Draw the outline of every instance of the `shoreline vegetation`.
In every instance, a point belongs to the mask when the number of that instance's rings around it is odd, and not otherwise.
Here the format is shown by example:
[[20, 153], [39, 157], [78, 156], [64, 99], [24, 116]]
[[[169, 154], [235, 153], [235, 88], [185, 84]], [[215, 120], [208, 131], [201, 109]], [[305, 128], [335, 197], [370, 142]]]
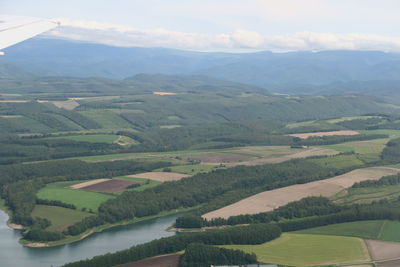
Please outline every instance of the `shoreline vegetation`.
[[[120, 226], [125, 226], [148, 220], [154, 219], [176, 214], [181, 214], [189, 211], [194, 208], [188, 208], [184, 209], [177, 209], [172, 211], [162, 212], [156, 215], [122, 221], [114, 224], [110, 224], [104, 225], [90, 229], [81, 234], [77, 236], [69, 236], [61, 240], [45, 242], [29, 241], [20, 237], [19, 242], [22, 246], [34, 248], [52, 247], [64, 245], [69, 244], [80, 241], [92, 235], [92, 234], [99, 233], [112, 228]], [[6, 224], [9, 228], [22, 231], [26, 229], [24, 226], [13, 223], [10, 220], [12, 213], [4, 204], [4, 200], [0, 198], [0, 210], [4, 211], [9, 217]], [[166, 231], [169, 231], [167, 227]]]

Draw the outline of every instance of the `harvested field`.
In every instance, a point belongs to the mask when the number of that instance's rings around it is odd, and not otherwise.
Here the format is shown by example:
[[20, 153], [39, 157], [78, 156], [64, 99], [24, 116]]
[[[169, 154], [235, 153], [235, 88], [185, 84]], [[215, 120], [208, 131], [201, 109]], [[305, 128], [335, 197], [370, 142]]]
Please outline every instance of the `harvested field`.
[[290, 136], [297, 137], [302, 139], [306, 139], [309, 137], [320, 137], [325, 136], [344, 135], [356, 135], [360, 134], [360, 133], [356, 131], [344, 130], [343, 131], [339, 131], [321, 132], [304, 133], [292, 134], [288, 135]]
[[109, 179], [109, 180], [93, 184], [88, 186], [82, 187], [79, 189], [84, 190], [97, 192], [106, 193], [112, 193], [124, 190], [125, 189], [129, 186], [134, 184], [138, 184], [140, 185], [145, 183], [141, 181], [130, 180], [114, 179]]
[[398, 242], [376, 241], [378, 240], [366, 240], [366, 243], [370, 252], [371, 257], [375, 260], [385, 260], [396, 259], [400, 259], [400, 243]]
[[288, 155], [273, 157], [269, 157], [258, 159], [246, 161], [238, 162], [234, 162], [225, 164], [225, 166], [230, 167], [241, 165], [249, 166], [253, 166], [267, 164], [273, 164], [280, 163], [294, 159], [301, 158], [305, 158], [313, 156], [334, 155], [338, 154], [339, 152], [335, 150], [331, 149], [319, 148], [313, 148], [309, 150], [301, 150]]
[[72, 189], [78, 189], [92, 185], [106, 181], [111, 180], [109, 179], [94, 179], [96, 180], [92, 180], [85, 182], [81, 183], [72, 185], [72, 186], [69, 187]]
[[350, 187], [355, 183], [367, 180], [377, 180], [384, 176], [400, 173], [400, 169], [381, 167], [371, 167], [369, 168], [359, 169], [328, 179], [303, 184], [299, 184], [260, 193], [237, 202], [220, 209], [213, 211], [203, 215], [204, 218], [209, 219], [221, 217], [226, 218], [237, 215], [246, 214], [257, 214], [257, 213], [270, 211], [294, 201], [297, 201], [303, 198], [311, 196], [321, 196], [330, 197], [346, 188]]
[[171, 181], [175, 181], [179, 180], [183, 178], [190, 177], [190, 175], [177, 173], [169, 172], [148, 172], [146, 173], [130, 175], [126, 176], [129, 177], [134, 177], [148, 179], [163, 182]]
[[179, 263], [180, 257], [182, 255], [176, 254], [172, 254], [174, 255], [164, 255], [150, 258], [134, 262], [122, 265], [119, 265], [119, 267], [177, 267]]
[[168, 92], [161, 92], [157, 91], [159, 92], [153, 92], [154, 95], [162, 95], [160, 96], [169, 95], [176, 95], [176, 93]]
[[59, 108], [68, 110], [72, 110], [79, 106], [80, 104], [77, 102], [73, 100], [69, 100], [65, 101], [51, 101], [52, 104]]

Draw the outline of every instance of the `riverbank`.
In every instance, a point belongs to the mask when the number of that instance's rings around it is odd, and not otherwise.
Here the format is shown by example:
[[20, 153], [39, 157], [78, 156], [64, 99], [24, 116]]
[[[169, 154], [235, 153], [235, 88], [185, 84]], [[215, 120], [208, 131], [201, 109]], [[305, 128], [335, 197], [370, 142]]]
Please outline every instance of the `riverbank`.
[[7, 214], [9, 218], [6, 223], [8, 227], [13, 229], [16, 230], [24, 230], [24, 226], [13, 223], [10, 220], [12, 213], [7, 207], [5, 204], [5, 200], [0, 198], [0, 210], [4, 211]]
[[[153, 216], [149, 216], [141, 218], [134, 218], [136, 219], [122, 221], [114, 224], [108, 224], [87, 230], [87, 231], [77, 236], [68, 236], [62, 240], [46, 242], [40, 242], [34, 241], [36, 242], [29, 241], [21, 238], [19, 241], [20, 244], [26, 247], [37, 248], [50, 247], [54, 247], [69, 244], [80, 241], [94, 234], [95, 233], [99, 233], [106, 230], [120, 226], [124, 226], [133, 224], [144, 221], [163, 217], [187, 212], [194, 208], [189, 208], [183, 209], [177, 209], [172, 211], [162, 212], [158, 214]], [[164, 230], [168, 231], [168, 228]]]

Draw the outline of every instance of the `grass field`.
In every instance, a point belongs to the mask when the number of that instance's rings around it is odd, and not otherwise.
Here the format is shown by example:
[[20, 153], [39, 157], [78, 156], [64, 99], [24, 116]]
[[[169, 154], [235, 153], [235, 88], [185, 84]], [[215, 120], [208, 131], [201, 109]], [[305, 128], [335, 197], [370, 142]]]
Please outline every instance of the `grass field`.
[[296, 233], [306, 234], [327, 235], [343, 236], [358, 237], [368, 239], [378, 239], [380, 233], [382, 228], [385, 221], [379, 220], [374, 221], [364, 221], [354, 222], [335, 224], [319, 227], [298, 231]]
[[387, 241], [400, 242], [400, 222], [396, 221], [388, 221], [378, 220], [376, 221], [364, 221], [344, 223], [336, 224], [314, 228], [298, 231], [296, 233], [306, 234], [327, 235], [343, 236], [358, 237], [368, 239]]
[[331, 198], [335, 203], [347, 205], [354, 204], [363, 204], [370, 203], [377, 200], [386, 199], [394, 199], [400, 197], [400, 183], [395, 185], [383, 186], [378, 187], [354, 188], [350, 188], [340, 192]]
[[85, 181], [76, 181], [70, 182], [60, 182], [49, 184], [38, 192], [37, 196], [42, 199], [55, 200], [63, 201], [62, 202], [75, 205], [79, 209], [85, 208], [96, 212], [101, 203], [109, 199], [114, 198], [114, 196], [110, 194], [106, 194], [81, 190], [66, 188], [69, 186], [80, 183]]
[[365, 262], [370, 260], [367, 248], [363, 240], [358, 238], [334, 236], [295, 234], [291, 233], [284, 233], [281, 237], [273, 241], [258, 245], [231, 245], [222, 247], [242, 250], [248, 253], [255, 253], [259, 261], [269, 263], [293, 266], [300, 266], [323, 265], [343, 263], [350, 263]]
[[[223, 169], [224, 167], [217, 166], [213, 165], [195, 164], [189, 164], [191, 165], [187, 165], [171, 166], [170, 168], [172, 172], [194, 175], [194, 174], [201, 173], [209, 172], [213, 170], [219, 169]], [[162, 171], [163, 169], [164, 168], [156, 170], [154, 171]]]
[[69, 136], [51, 137], [47, 139], [67, 139], [75, 141], [85, 142], [102, 143], [108, 143], [110, 144], [115, 142], [118, 138], [118, 136], [117, 135], [103, 134], [92, 134], [88, 135], [73, 135]]
[[50, 226], [45, 230], [54, 231], [63, 231], [69, 226], [81, 220], [86, 217], [93, 215], [91, 213], [83, 212], [78, 210], [74, 210], [61, 207], [41, 205], [36, 205], [32, 213], [32, 217], [34, 218], [38, 217], [47, 219], [51, 222], [51, 226]]
[[83, 115], [95, 121], [101, 125], [103, 129], [117, 129], [134, 128], [132, 124], [125, 120], [120, 117], [119, 114], [111, 110], [107, 110], [97, 109], [95, 110], [89, 110], [81, 112]]
[[319, 165], [323, 167], [328, 167], [341, 169], [344, 168], [356, 166], [362, 166], [364, 163], [359, 159], [358, 159], [356, 155], [340, 155], [336, 156], [329, 156], [331, 157], [316, 158], [310, 159], [308, 160]]

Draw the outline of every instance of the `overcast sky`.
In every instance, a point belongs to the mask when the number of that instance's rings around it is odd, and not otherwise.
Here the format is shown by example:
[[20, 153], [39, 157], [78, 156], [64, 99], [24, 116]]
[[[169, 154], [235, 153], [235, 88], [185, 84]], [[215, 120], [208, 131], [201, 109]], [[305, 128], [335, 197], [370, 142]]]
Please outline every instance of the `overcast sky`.
[[5, 14], [61, 19], [65, 27], [57, 29], [47, 35], [79, 40], [90, 41], [121, 46], [135, 46], [166, 47], [199, 50], [273, 50], [277, 51], [300, 50], [353, 49], [393, 51], [400, 51], [400, 0], [394, 0], [34, 0], [0, 0], [0, 13]]

